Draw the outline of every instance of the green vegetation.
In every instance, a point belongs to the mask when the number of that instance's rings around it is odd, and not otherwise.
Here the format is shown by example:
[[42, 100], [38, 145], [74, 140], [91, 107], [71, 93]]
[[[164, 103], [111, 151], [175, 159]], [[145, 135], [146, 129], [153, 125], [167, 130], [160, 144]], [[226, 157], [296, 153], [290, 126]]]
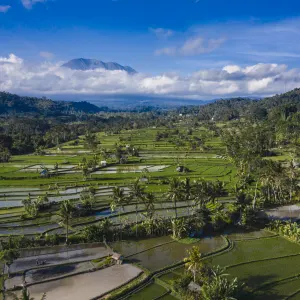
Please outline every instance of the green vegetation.
[[[93, 242], [105, 242], [111, 246], [118, 245], [127, 262], [135, 263], [151, 274], [157, 271], [161, 278], [136, 294], [132, 284], [134, 297], [152, 295], [166, 299], [171, 298], [170, 291], [189, 297], [196, 296], [186, 290], [191, 280], [203, 287], [199, 293], [203, 299], [220, 299], [239, 298], [239, 286], [235, 277], [246, 283], [251, 297], [263, 297], [264, 293], [292, 296], [296, 295], [299, 272], [292, 267], [299, 262], [299, 225], [294, 222], [270, 222], [265, 212], [267, 208], [299, 203], [300, 120], [299, 89], [287, 94], [257, 101], [242, 99], [225, 100], [199, 107], [186, 107], [168, 111], [152, 110], [140, 112], [121, 111], [90, 114], [84, 108], [79, 112], [79, 105], [56, 103], [46, 99], [23, 98], [4, 93], [0, 95], [1, 103], [6, 107], [9, 100], [19, 109], [17, 115], [0, 116], [0, 233], [2, 237], [1, 260], [9, 266], [17, 257], [20, 248], [50, 245]], [[187, 268], [173, 269], [162, 275], [160, 270], [180, 263], [188, 255]], [[93, 262], [99, 267], [108, 267], [112, 261], [103, 260]], [[224, 243], [220, 235], [228, 234], [229, 246], [223, 249]], [[210, 253], [220, 248], [225, 251], [206, 257]], [[275, 234], [258, 230], [266, 227]], [[25, 106], [18, 106], [22, 98]], [[297, 206], [293, 205], [291, 209], [296, 210]], [[162, 288], [159, 283], [168, 285]], [[163, 241], [160, 245], [156, 239]]]

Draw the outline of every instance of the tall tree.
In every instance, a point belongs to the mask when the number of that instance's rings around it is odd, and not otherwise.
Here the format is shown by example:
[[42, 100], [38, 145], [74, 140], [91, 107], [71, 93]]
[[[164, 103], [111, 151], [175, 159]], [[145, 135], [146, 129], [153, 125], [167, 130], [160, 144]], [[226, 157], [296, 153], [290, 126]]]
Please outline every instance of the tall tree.
[[188, 257], [184, 259], [187, 270], [193, 274], [194, 283], [195, 281], [196, 283], [196, 278], [197, 272], [199, 272], [203, 265], [202, 259], [202, 255], [200, 251], [199, 247], [193, 246], [191, 250], [188, 250]]
[[123, 232], [121, 221], [121, 208], [124, 212], [124, 206], [128, 201], [127, 197], [126, 197], [124, 189], [118, 187], [114, 187], [113, 189], [113, 193], [112, 197], [113, 201], [111, 203], [110, 208], [111, 206], [111, 211], [113, 212], [118, 209], [119, 221], [119, 222], [121, 229], [121, 241], [122, 239], [122, 230]]
[[60, 218], [60, 223], [62, 223], [66, 228], [66, 244], [68, 244], [69, 231], [70, 221], [72, 219], [74, 212], [75, 209], [73, 204], [69, 201], [71, 200], [66, 200], [61, 203], [60, 210], [58, 211], [58, 215]]
[[166, 195], [167, 195], [167, 199], [173, 202], [174, 205], [175, 215], [176, 220], [178, 216], [177, 211], [177, 202], [181, 201], [184, 197], [184, 193], [183, 189], [182, 184], [177, 178], [172, 178], [169, 184], [169, 189]]
[[140, 185], [139, 180], [140, 179], [136, 179], [131, 187], [130, 193], [129, 194], [130, 198], [135, 200], [135, 204], [136, 222], [136, 238], [138, 235], [138, 230], [137, 226], [138, 222], [138, 207], [139, 203], [143, 200], [144, 194], [144, 188]]

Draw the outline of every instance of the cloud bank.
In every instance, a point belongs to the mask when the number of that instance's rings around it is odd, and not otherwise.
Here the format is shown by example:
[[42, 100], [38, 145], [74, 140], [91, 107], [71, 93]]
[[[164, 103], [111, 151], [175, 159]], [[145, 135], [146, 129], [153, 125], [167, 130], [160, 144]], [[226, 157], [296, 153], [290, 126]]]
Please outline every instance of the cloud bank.
[[154, 76], [139, 73], [134, 75], [130, 75], [123, 71], [108, 71], [100, 69], [89, 71], [81, 71], [62, 68], [60, 63], [45, 62], [36, 66], [28, 65], [22, 59], [12, 54], [7, 57], [0, 57], [0, 90], [23, 94], [40, 95], [81, 95], [141, 95], [165, 97], [174, 97], [190, 99], [209, 99], [236, 96], [261, 96], [284, 92], [284, 89], [292, 89], [300, 86], [300, 69], [289, 69], [285, 64], [260, 64], [244, 67], [236, 65], [230, 65], [217, 69], [203, 69], [186, 76], [178, 74], [162, 74]]

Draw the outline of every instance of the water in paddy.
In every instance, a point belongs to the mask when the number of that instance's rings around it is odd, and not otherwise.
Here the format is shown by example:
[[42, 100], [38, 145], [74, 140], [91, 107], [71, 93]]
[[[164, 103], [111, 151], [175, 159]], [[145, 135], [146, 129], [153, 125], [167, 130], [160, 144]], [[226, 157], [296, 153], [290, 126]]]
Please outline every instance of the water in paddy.
[[58, 280], [56, 280], [41, 284], [33, 285], [29, 287], [30, 294], [35, 299], [40, 299], [42, 294], [46, 292], [47, 296], [47, 300], [69, 300], [98, 299], [99, 296], [110, 291], [131, 280], [140, 274], [141, 270], [133, 266], [124, 264], [122, 265], [117, 265], [94, 272], [82, 274]]
[[167, 165], [159, 165], [157, 166], [137, 166], [119, 167], [115, 167], [105, 168], [98, 171], [91, 173], [94, 174], [108, 174], [127, 173], [140, 173], [144, 170], [146, 169], [149, 172], [158, 172], [162, 170], [167, 167], [169, 166]]
[[171, 242], [173, 242], [173, 240], [168, 236], [162, 236], [164, 237], [160, 237], [148, 239], [137, 241], [123, 241], [112, 243], [111, 246], [115, 251], [121, 253], [125, 256], [127, 256], [132, 255], [156, 246], [159, 245]]
[[[203, 253], [207, 253], [215, 250], [219, 248], [224, 244], [224, 240], [220, 237], [214, 237], [210, 238], [205, 238], [196, 243], [188, 245], [182, 243], [176, 242], [166, 244], [156, 247], [135, 255], [131, 255], [129, 259], [133, 262], [140, 264], [151, 271], [154, 271], [167, 266], [183, 260], [187, 255], [187, 250], [191, 249], [194, 245], [200, 247], [200, 251]], [[138, 244], [137, 249], [135, 249], [135, 245], [129, 244], [126, 248], [126, 244], [119, 246], [120, 252], [125, 255], [129, 255], [133, 253], [137, 250], [142, 249], [147, 249], [148, 245], [144, 246], [142, 240], [142, 245]], [[165, 241], [168, 242], [165, 236]]]
[[[175, 210], [173, 209], [166, 209], [162, 210], [156, 210], [155, 215], [155, 217], [160, 217], [169, 218], [174, 217], [175, 213]], [[133, 213], [129, 213], [123, 216], [127, 221], [131, 222], [135, 222], [136, 220], [136, 215], [134, 212], [135, 209], [130, 211]], [[185, 208], [179, 208], [178, 207], [177, 212], [178, 217], [187, 216], [189, 213], [187, 209]], [[116, 216], [111, 217], [110, 220], [115, 224], [119, 224], [119, 216], [116, 215]], [[146, 217], [142, 214], [138, 212], [138, 216], [137, 218], [138, 222], [141, 221], [143, 221], [145, 218]], [[122, 219], [122, 214], [121, 217]]]
[[44, 268], [30, 270], [30, 271], [26, 272], [26, 282], [29, 283], [39, 282], [42, 281], [57, 278], [63, 276], [74, 274], [82, 272], [85, 272], [93, 268], [93, 265], [89, 262], [85, 262], [83, 263], [73, 264], [52, 266]]
[[0, 201], [0, 208], [6, 208], [15, 207], [19, 207], [23, 206], [21, 200], [17, 200], [11, 201], [12, 200], [8, 201]]
[[265, 210], [261, 212], [261, 217], [267, 217], [270, 219], [277, 220], [275, 219], [284, 220], [293, 220], [295, 221], [300, 219], [300, 206], [296, 205], [286, 205], [288, 206], [283, 206], [276, 208]]
[[11, 228], [0, 228], [0, 235], [30, 235], [38, 233], [42, 233], [46, 231], [52, 229], [60, 227], [56, 224], [46, 224], [48, 225], [34, 226], [22, 227], [22, 226]]
[[141, 300], [139, 299], [148, 300], [152, 300], [164, 295], [167, 291], [166, 289], [159, 285], [155, 283], [153, 283], [147, 286], [143, 289], [130, 297], [127, 299], [136, 300]]
[[22, 188], [13, 187], [11, 188], [0, 188], [0, 195], [3, 195], [5, 193], [15, 192], [20, 191], [20, 192], [25, 191], [28, 193], [28, 192], [33, 191], [38, 191], [41, 189], [37, 188], [28, 188], [20, 187]]

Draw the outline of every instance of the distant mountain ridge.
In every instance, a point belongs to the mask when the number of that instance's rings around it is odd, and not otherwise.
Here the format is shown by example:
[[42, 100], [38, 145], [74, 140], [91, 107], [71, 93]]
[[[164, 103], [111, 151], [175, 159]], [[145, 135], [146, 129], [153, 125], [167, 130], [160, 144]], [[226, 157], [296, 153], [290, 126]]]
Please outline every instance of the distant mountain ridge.
[[130, 74], [134, 74], [138, 72], [129, 66], [123, 66], [115, 62], [106, 62], [108, 63], [95, 59], [76, 58], [78, 59], [73, 59], [66, 63], [61, 66], [64, 67], [69, 68], [75, 70], [80, 70], [84, 71], [88, 70], [103, 69], [112, 71], [115, 70], [120, 70], [125, 71]]

